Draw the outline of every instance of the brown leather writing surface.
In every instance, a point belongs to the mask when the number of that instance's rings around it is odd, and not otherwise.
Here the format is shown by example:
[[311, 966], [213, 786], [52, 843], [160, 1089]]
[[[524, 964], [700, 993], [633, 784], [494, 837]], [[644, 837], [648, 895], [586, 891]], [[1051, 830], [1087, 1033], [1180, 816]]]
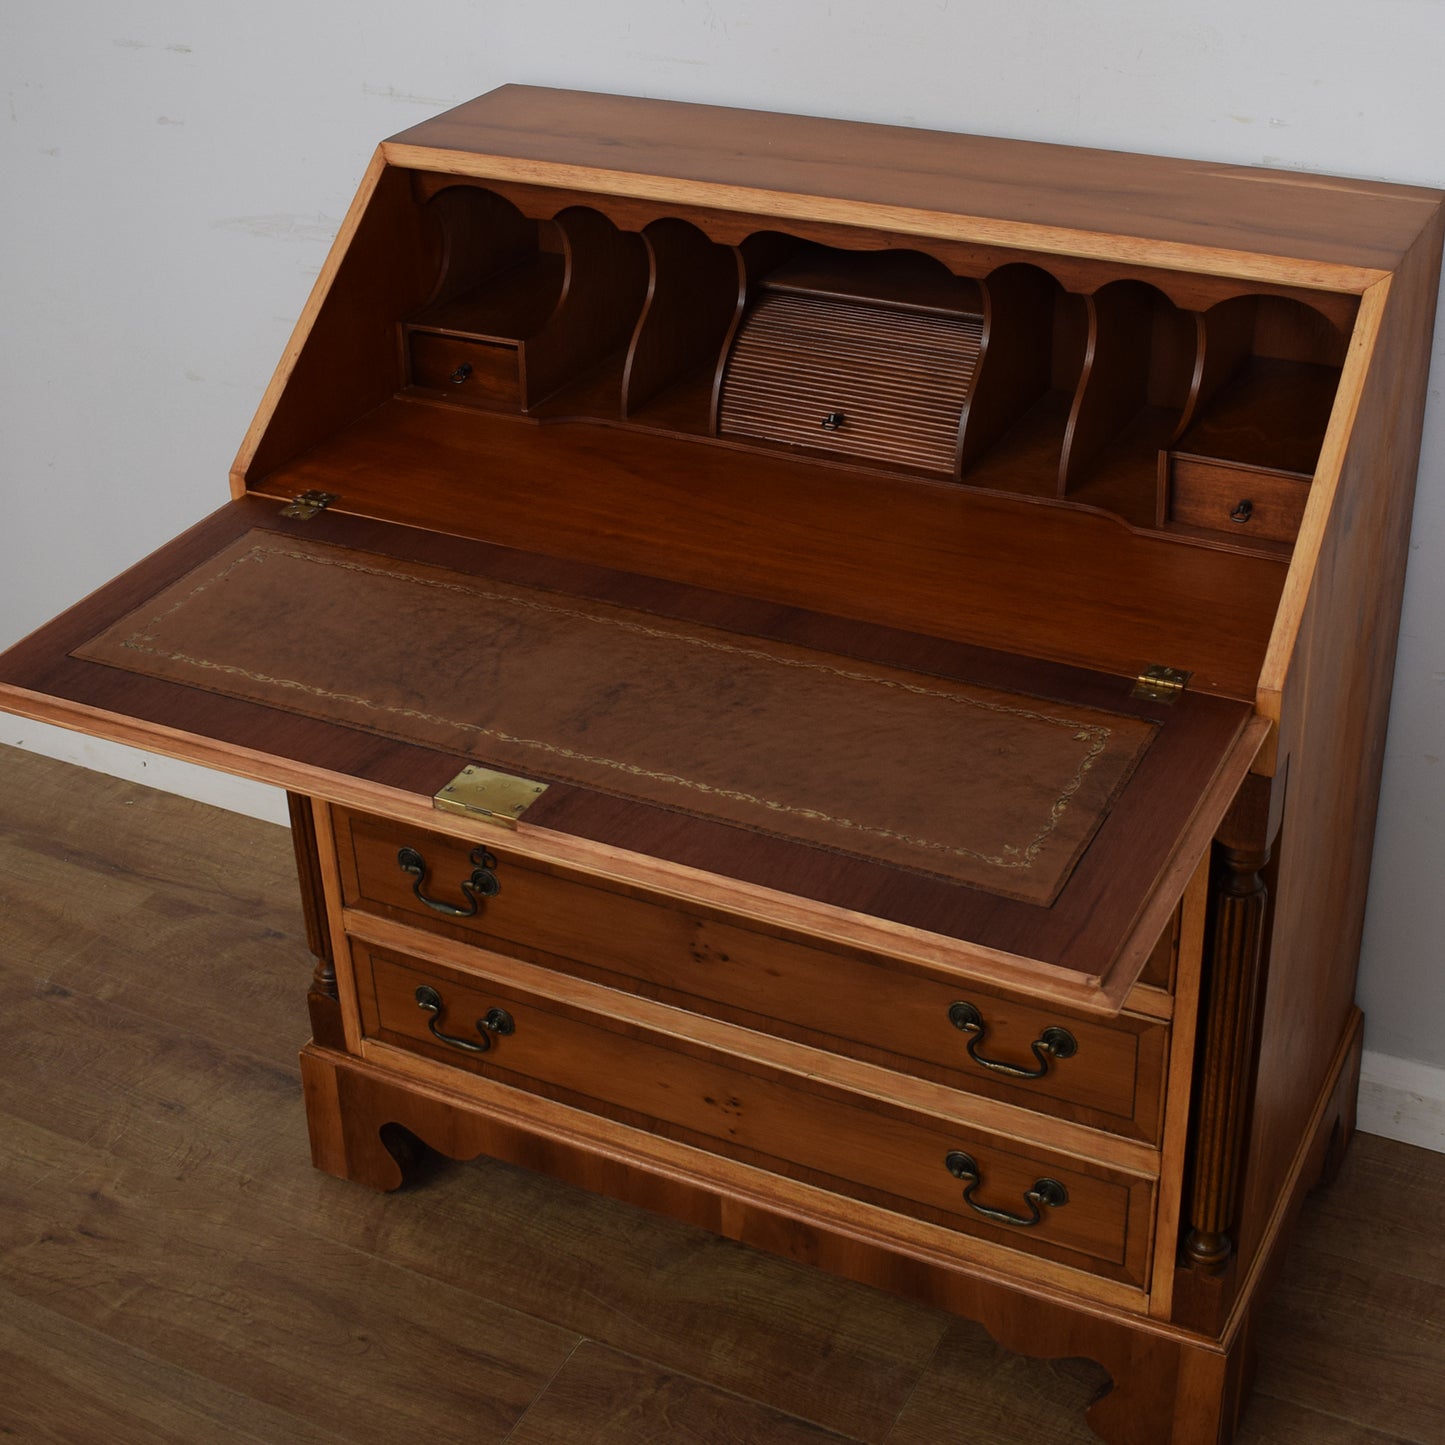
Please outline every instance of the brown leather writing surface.
[[1150, 722], [730, 633], [641, 611], [310, 542], [250, 533], [76, 651], [79, 657], [439, 748], [536, 779], [561, 781], [924, 872], [1035, 903], [1051, 903], [1155, 734]]

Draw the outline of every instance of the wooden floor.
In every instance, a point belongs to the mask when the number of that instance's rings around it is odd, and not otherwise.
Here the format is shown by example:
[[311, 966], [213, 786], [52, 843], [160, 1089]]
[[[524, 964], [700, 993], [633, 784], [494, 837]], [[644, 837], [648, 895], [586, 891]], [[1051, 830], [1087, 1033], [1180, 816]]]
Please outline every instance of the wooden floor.
[[[999, 1351], [977, 1327], [497, 1164], [444, 1165], [422, 1184], [382, 1197], [311, 1170], [297, 1082], [308, 964], [285, 831], [11, 750], [0, 751], [0, 1437], [27, 1442], [215, 1442], [507, 1442], [511, 1445], [814, 1445], [855, 1440], [890, 1445], [1059, 1445], [1092, 1439], [1079, 1415], [1105, 1377], [1092, 1363], [1027, 1361]], [[1360, 1135], [1336, 1186], [1313, 1197], [1264, 1326], [1257, 1388], [1240, 1440], [1276, 1443], [1445, 1442], [1445, 1156]]]

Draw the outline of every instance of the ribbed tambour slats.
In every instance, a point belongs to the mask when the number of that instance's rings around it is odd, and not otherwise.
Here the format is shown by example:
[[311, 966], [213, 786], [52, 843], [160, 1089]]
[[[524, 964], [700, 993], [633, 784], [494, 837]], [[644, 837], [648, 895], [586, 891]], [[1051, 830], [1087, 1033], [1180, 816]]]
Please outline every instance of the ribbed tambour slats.
[[[720, 411], [721, 433], [805, 446], [894, 465], [948, 473], [953, 470], [961, 412], [976, 370], [981, 338], [981, 318], [898, 309], [783, 292], [763, 295], [739, 329], [725, 376]], [[829, 413], [843, 413], [844, 421], [836, 431], [823, 428], [823, 420]]]

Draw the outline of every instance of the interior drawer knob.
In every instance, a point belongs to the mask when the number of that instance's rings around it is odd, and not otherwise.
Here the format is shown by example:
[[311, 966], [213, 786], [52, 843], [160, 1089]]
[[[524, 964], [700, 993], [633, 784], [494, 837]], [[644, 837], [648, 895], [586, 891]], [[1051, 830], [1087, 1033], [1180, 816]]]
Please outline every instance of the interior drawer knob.
[[430, 1031], [441, 1043], [472, 1053], [484, 1053], [490, 1050], [496, 1037], [512, 1035], [515, 1031], [515, 1020], [505, 1009], [491, 1008], [484, 1017], [476, 1021], [477, 1038], [472, 1040], [445, 1033], [438, 1026], [445, 1007], [439, 992], [434, 987], [423, 985], [415, 989], [416, 1004], [430, 1015], [428, 1025]]
[[963, 1201], [978, 1215], [993, 1222], [1020, 1228], [1034, 1227], [1042, 1221], [1044, 1208], [1059, 1208], [1068, 1203], [1068, 1191], [1060, 1181], [1046, 1177], [1038, 1179], [1023, 1197], [1030, 1213], [1022, 1215], [977, 1202], [973, 1197], [983, 1182], [974, 1158], [961, 1150], [948, 1152], [944, 1163], [950, 1173], [965, 1184]]
[[463, 383], [472, 375], [473, 367], [471, 363], [464, 361], [457, 366], [450, 375], [449, 379], [452, 384], [459, 385]]
[[1037, 1067], [1020, 1066], [983, 1057], [978, 1051], [988, 1031], [978, 1008], [970, 1002], [960, 1001], [952, 1004], [948, 1011], [949, 1022], [956, 1028], [970, 1036], [967, 1048], [968, 1055], [982, 1067], [1011, 1078], [1025, 1080], [1039, 1079], [1047, 1075], [1054, 1061], [1070, 1058], [1077, 1053], [1078, 1045], [1073, 1035], [1061, 1026], [1049, 1025], [1029, 1046], [1037, 1061]]
[[500, 883], [494, 871], [498, 865], [498, 859], [483, 847], [474, 848], [469, 856], [474, 868], [470, 876], [460, 883], [460, 889], [467, 901], [464, 905], [453, 904], [427, 895], [424, 890], [429, 868], [423, 855], [412, 847], [403, 847], [397, 854], [398, 866], [413, 879], [412, 890], [417, 899], [433, 911], [448, 917], [467, 918], [477, 915], [482, 899], [496, 896], [500, 891]]
[[1232, 521], [1238, 524], [1245, 524], [1251, 519], [1254, 509], [1254, 505], [1251, 499], [1245, 499], [1238, 502], [1229, 514]]

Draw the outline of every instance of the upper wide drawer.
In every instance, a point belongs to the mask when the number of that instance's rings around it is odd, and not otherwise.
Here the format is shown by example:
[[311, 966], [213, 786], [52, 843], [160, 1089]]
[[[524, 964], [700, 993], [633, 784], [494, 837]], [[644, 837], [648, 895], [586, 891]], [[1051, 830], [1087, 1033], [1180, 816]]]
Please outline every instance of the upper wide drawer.
[[[1134, 1138], [1156, 1141], [1161, 1114], [1168, 1031], [1166, 1025], [1128, 1014], [1106, 1021], [960, 979], [952, 982], [863, 951], [824, 947], [760, 928], [748, 918], [685, 906], [676, 900], [530, 860], [499, 841], [485, 844], [338, 809], [333, 816], [344, 905], [407, 922], [717, 1017]], [[1160, 942], [1168, 952], [1172, 926]]]

